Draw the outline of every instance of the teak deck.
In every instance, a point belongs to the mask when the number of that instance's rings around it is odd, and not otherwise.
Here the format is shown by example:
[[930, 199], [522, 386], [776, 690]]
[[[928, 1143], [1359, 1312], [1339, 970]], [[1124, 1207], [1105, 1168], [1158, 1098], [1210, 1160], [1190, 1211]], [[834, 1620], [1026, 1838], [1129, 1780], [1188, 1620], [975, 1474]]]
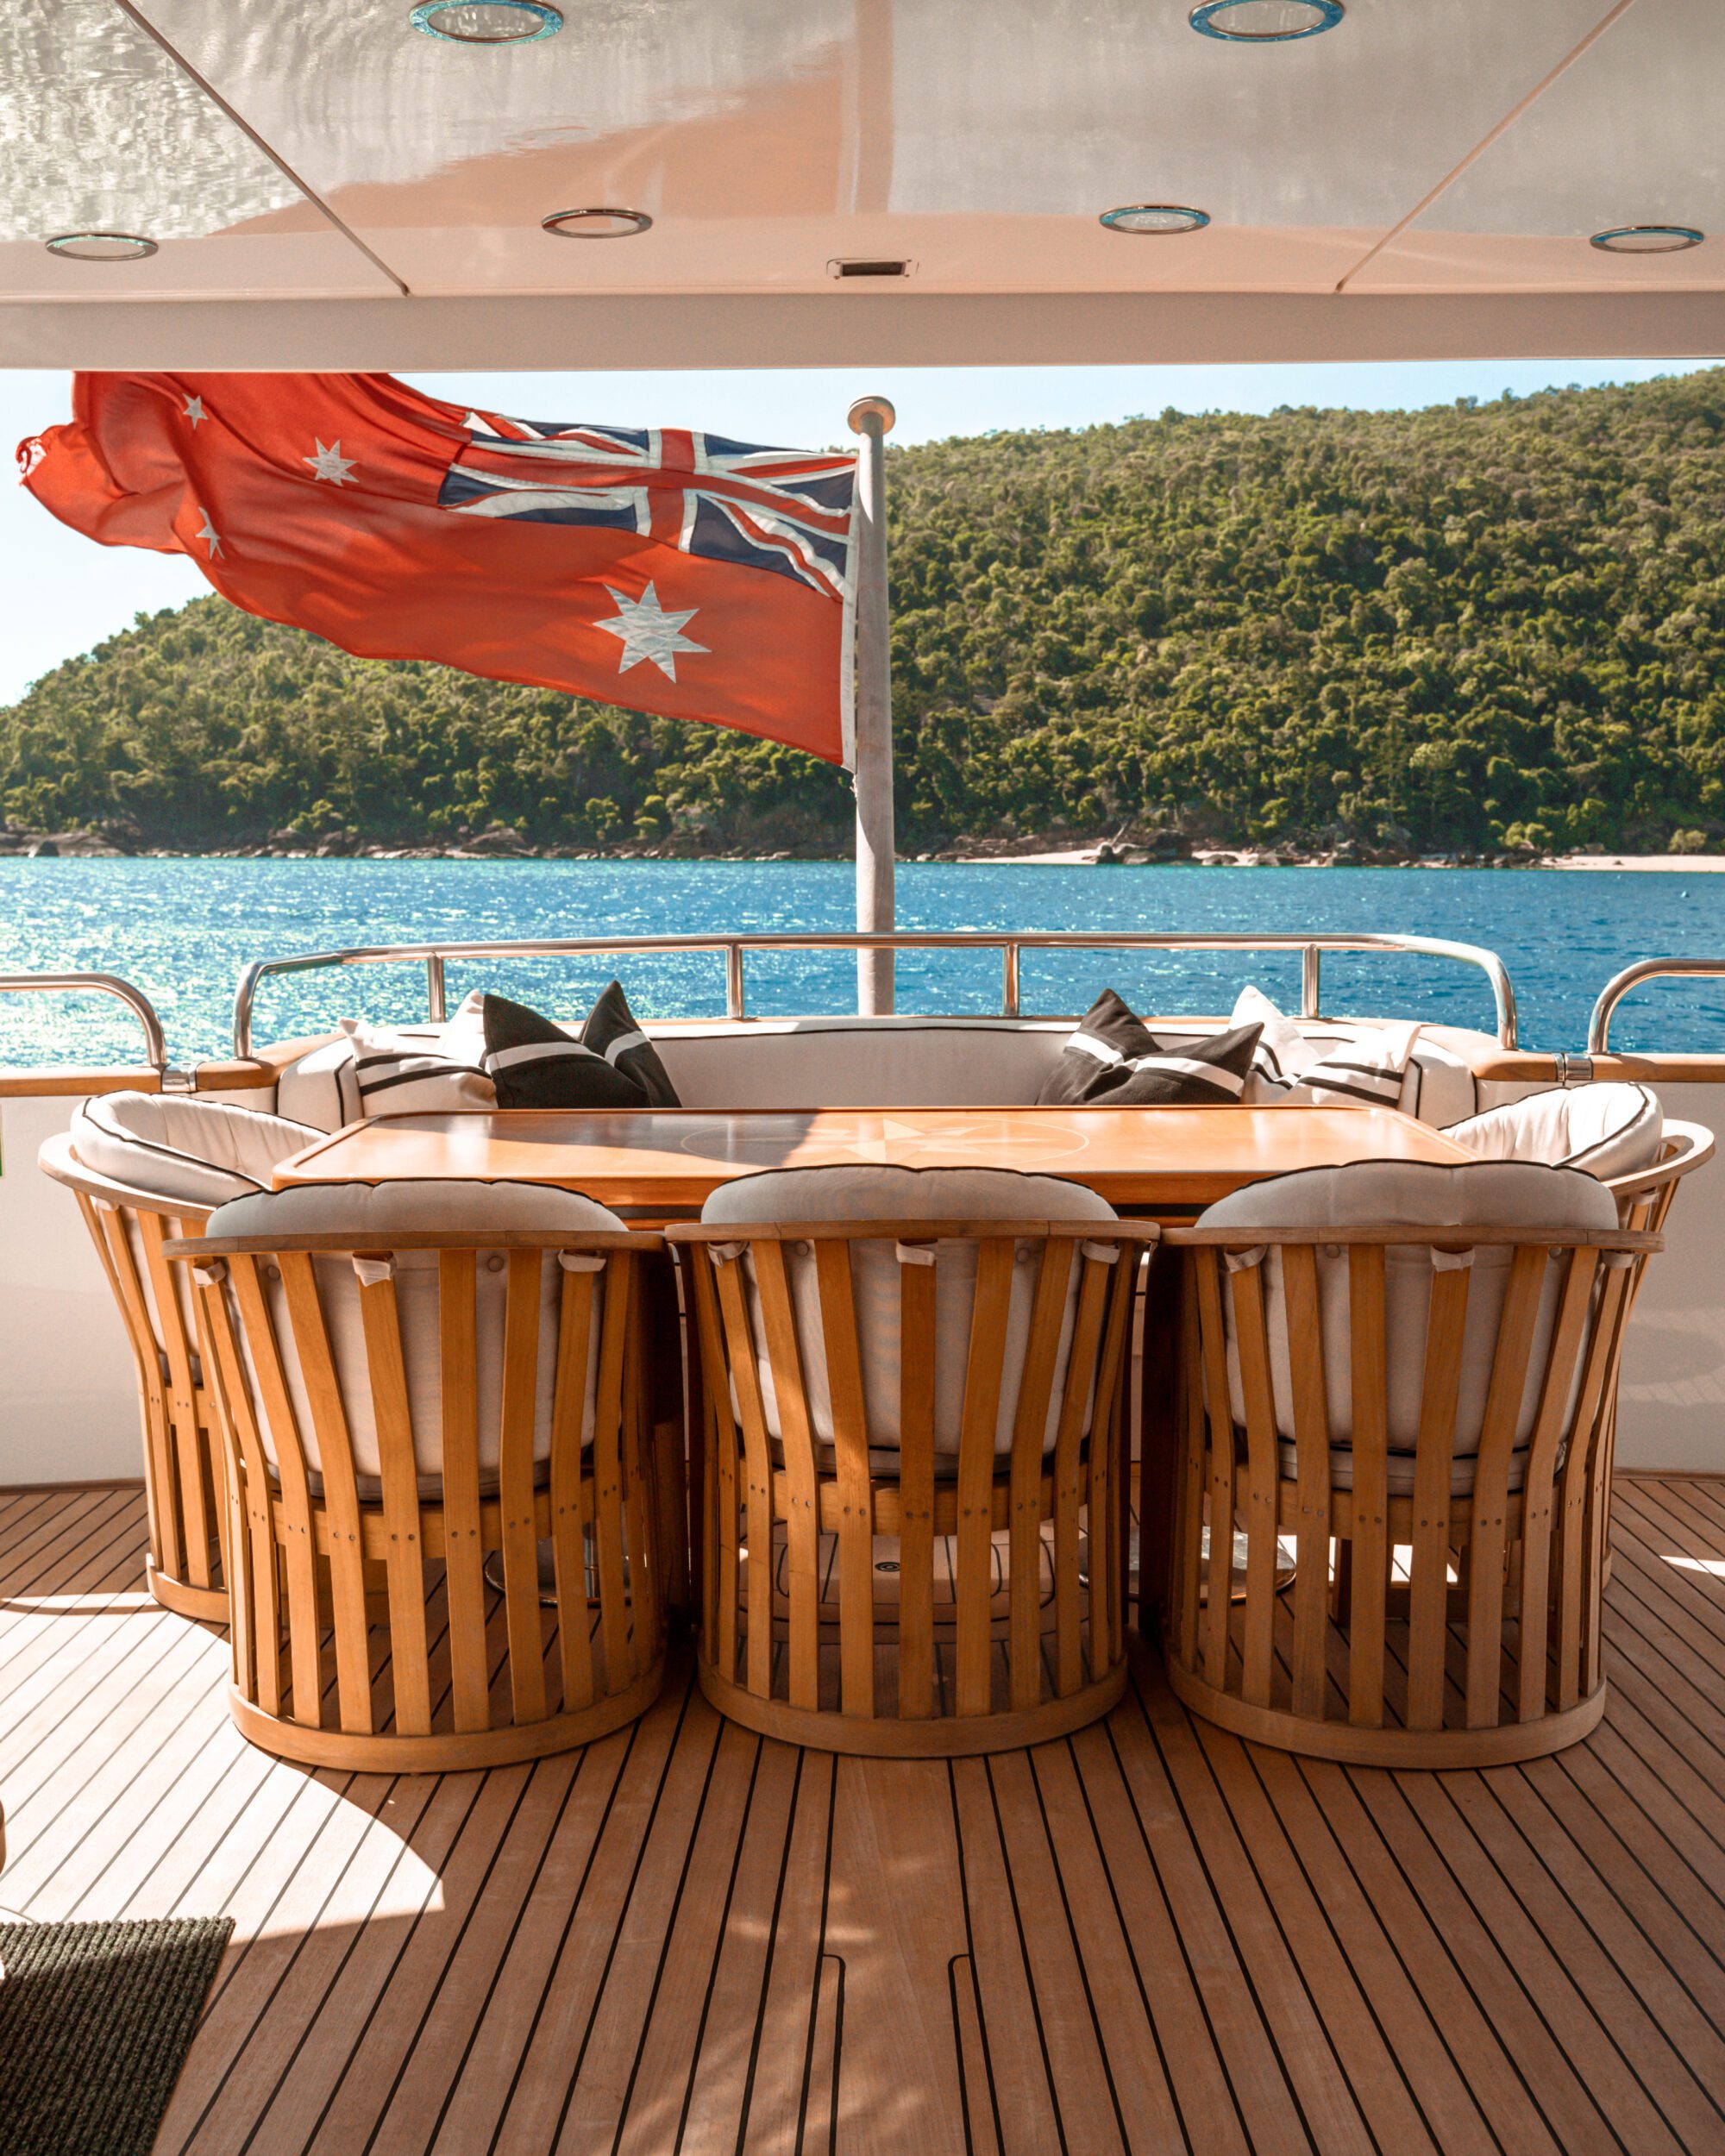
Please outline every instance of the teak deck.
[[1065, 1176], [1086, 1184], [1121, 1210], [1189, 1212], [1264, 1176], [1373, 1157], [1457, 1163], [1473, 1156], [1440, 1131], [1392, 1107], [1277, 1106], [759, 1111], [513, 1111], [379, 1115], [322, 1140], [276, 1167], [275, 1185], [442, 1177], [542, 1182], [576, 1188], [624, 1214], [657, 1220], [694, 1216], [715, 1188], [737, 1175], [781, 1168], [887, 1163], [919, 1168], [988, 1166]]
[[693, 1690], [685, 1652], [662, 1701], [633, 1732], [535, 1766], [417, 1778], [301, 1771], [246, 1746], [227, 1721], [225, 1639], [144, 1597], [142, 1496], [131, 1489], [0, 1493], [0, 1786], [12, 1856], [0, 1902], [41, 1918], [233, 1913], [238, 1926], [158, 2148], [169, 2153], [706, 2152], [1712, 2152], [1725, 2147], [1725, 1482], [1637, 1479], [1619, 1484], [1608, 1651], [1612, 1700], [1600, 1731], [1569, 1752], [1516, 1769], [1408, 1776], [1300, 1761], [1210, 1732], [1177, 1706], [1151, 1653], [1135, 1646], [1129, 1694], [1108, 1720], [1063, 1742], [983, 1762], [834, 1762], [725, 1728]]

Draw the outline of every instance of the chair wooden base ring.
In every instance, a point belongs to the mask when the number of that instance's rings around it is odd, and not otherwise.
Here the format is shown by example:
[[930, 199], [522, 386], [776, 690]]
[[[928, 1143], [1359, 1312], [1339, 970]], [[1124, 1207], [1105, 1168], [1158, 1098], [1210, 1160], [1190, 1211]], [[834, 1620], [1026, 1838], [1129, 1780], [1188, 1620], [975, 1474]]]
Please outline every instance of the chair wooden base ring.
[[147, 1589], [156, 1602], [175, 1614], [194, 1620], [225, 1626], [229, 1622], [229, 1600], [226, 1587], [200, 1587], [189, 1584], [158, 1566], [153, 1557], [146, 1557]]
[[794, 1708], [782, 1699], [762, 1699], [700, 1659], [697, 1667], [702, 1695], [724, 1717], [764, 1737], [831, 1753], [885, 1758], [950, 1758], [997, 1752], [1050, 1742], [1070, 1734], [1108, 1713], [1124, 1694], [1128, 1669], [1123, 1662], [1078, 1691], [1023, 1711], [959, 1716], [933, 1714], [924, 1718], [849, 1716], [829, 1710]]
[[376, 1773], [438, 1773], [502, 1767], [581, 1748], [637, 1719], [652, 1704], [662, 1687], [663, 1658], [656, 1659], [624, 1690], [577, 1710], [519, 1725], [507, 1725], [483, 1732], [411, 1736], [370, 1735], [312, 1727], [266, 1714], [232, 1686], [228, 1692], [230, 1714], [238, 1733], [261, 1750], [299, 1765]]
[[1524, 1723], [1504, 1723], [1490, 1727], [1412, 1731], [1398, 1727], [1360, 1727], [1333, 1720], [1319, 1721], [1285, 1711], [1247, 1704], [1236, 1695], [1212, 1687], [1169, 1656], [1165, 1666], [1171, 1688], [1182, 1702], [1203, 1719], [1244, 1739], [1339, 1763], [1419, 1771], [1471, 1769], [1521, 1763], [1558, 1752], [1589, 1735], [1602, 1719], [1609, 1688], [1603, 1681], [1593, 1694], [1571, 1708]]

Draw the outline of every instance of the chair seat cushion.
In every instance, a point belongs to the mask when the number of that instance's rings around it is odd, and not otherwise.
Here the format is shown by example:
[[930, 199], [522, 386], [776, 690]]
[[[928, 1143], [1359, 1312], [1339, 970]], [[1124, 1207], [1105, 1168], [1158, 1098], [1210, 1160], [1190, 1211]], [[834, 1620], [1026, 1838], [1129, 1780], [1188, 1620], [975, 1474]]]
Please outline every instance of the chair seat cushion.
[[[387, 1251], [392, 1234], [551, 1230], [580, 1235], [627, 1231], [627, 1222], [581, 1194], [515, 1182], [401, 1179], [378, 1184], [299, 1185], [279, 1193], [238, 1198], [211, 1216], [207, 1236], [242, 1241], [261, 1255], [276, 1249], [281, 1238], [325, 1232], [351, 1237], [354, 1249]], [[429, 1499], [441, 1492], [444, 1443], [438, 1251], [428, 1249], [395, 1254], [394, 1282], [419, 1492]], [[370, 1385], [359, 1279], [348, 1256], [319, 1256], [312, 1261], [331, 1353], [341, 1388], [362, 1496], [380, 1489], [381, 1463]], [[475, 1275], [476, 1435], [480, 1476], [495, 1480], [500, 1453], [506, 1264], [502, 1250], [479, 1252]], [[535, 1401], [535, 1458], [549, 1457], [562, 1277], [554, 1253], [547, 1252], [541, 1264]], [[321, 1475], [324, 1466], [279, 1268], [265, 1269], [265, 1291], [300, 1440], [310, 1470]], [[582, 1443], [592, 1437], [604, 1294], [602, 1280], [596, 1292], [587, 1360]], [[254, 1362], [252, 1375], [260, 1435], [271, 1466], [278, 1466], [279, 1445], [263, 1407]]]
[[[1302, 1171], [1248, 1185], [1206, 1210], [1200, 1225], [1238, 1232], [1245, 1242], [1254, 1229], [1405, 1225], [1426, 1238], [1446, 1229], [1465, 1246], [1468, 1227], [1611, 1232], [1618, 1224], [1611, 1194], [1589, 1174], [1533, 1163], [1484, 1162], [1455, 1165], [1367, 1161], [1337, 1169]], [[1427, 1246], [1389, 1246], [1385, 1254], [1385, 1347], [1390, 1493], [1410, 1493], [1423, 1397], [1427, 1312], [1435, 1266]], [[1473, 1250], [1452, 1457], [1452, 1492], [1463, 1495], [1472, 1484], [1500, 1316], [1514, 1252], [1500, 1245]], [[1333, 1478], [1351, 1483], [1353, 1417], [1349, 1260], [1342, 1245], [1319, 1246], [1317, 1257]], [[1297, 1473], [1289, 1346], [1280, 1252], [1272, 1244], [1263, 1252], [1274, 1408], [1286, 1476]], [[1515, 1431], [1518, 1453], [1530, 1438], [1562, 1281], [1563, 1267], [1548, 1261]], [[1245, 1422], [1233, 1297], [1226, 1303], [1231, 1401], [1236, 1424]]]
[[189, 1097], [127, 1092], [91, 1098], [80, 1105], [71, 1121], [71, 1138], [77, 1157], [85, 1167], [135, 1190], [210, 1211], [237, 1197], [268, 1190], [273, 1165], [316, 1141], [323, 1133], [310, 1126], [242, 1107]]
[[1165, 1041], [1151, 1034], [1114, 990], [1105, 989], [1071, 1036], [1038, 1095], [1038, 1103], [1113, 1106], [1238, 1102], [1242, 1096], [1260, 1030], [1254, 1025], [1207, 1038]]
[[[1065, 1179], [1000, 1170], [868, 1166], [779, 1170], [736, 1179], [712, 1194], [703, 1210], [704, 1223], [735, 1225], [744, 1237], [750, 1225], [839, 1220], [1113, 1221], [1118, 1217], [1104, 1199]], [[905, 1247], [892, 1240], [868, 1238], [851, 1244], [851, 1276], [870, 1457], [882, 1463], [901, 1446], [901, 1270]], [[955, 1240], [935, 1246], [935, 1448], [938, 1454], [957, 1454], [978, 1269], [977, 1244]], [[793, 1244], [786, 1253], [812, 1431], [818, 1445], [835, 1443], [835, 1426], [813, 1245]], [[1011, 1450], [1036, 1284], [1032, 1244], [1023, 1242], [1013, 1275], [994, 1445], [997, 1455]], [[768, 1432], [776, 1439], [783, 1433], [751, 1257], [743, 1259]], [[1064, 1372], [1077, 1302], [1076, 1267], [1068, 1297], [1056, 1367]], [[1064, 1395], [1063, 1379], [1056, 1383], [1043, 1436], [1044, 1450], [1055, 1441]]]
[[1604, 1181], [1654, 1166], [1663, 1135], [1663, 1113], [1658, 1100], [1645, 1086], [1609, 1082], [1570, 1088], [1551, 1088], [1449, 1125], [1446, 1133], [1485, 1160], [1534, 1162], [1580, 1169]]

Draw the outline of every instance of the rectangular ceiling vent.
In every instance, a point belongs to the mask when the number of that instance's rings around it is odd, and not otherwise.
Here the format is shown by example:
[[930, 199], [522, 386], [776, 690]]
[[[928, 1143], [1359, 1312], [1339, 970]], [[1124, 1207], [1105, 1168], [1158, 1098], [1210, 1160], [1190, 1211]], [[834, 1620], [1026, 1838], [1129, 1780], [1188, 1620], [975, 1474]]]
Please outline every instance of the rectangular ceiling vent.
[[899, 258], [862, 257], [859, 258], [837, 258], [828, 260], [829, 273], [837, 279], [906, 279], [912, 274], [915, 264], [909, 260]]

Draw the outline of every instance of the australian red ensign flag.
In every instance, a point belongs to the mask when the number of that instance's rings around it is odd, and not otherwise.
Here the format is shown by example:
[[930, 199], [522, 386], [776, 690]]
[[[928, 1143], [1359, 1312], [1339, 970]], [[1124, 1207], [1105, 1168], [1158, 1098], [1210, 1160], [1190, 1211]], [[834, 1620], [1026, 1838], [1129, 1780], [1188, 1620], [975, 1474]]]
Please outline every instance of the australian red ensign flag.
[[784, 742], [832, 761], [850, 763], [856, 457], [764, 448], [693, 430], [520, 421], [450, 405], [383, 374], [80, 374], [76, 378], [73, 420], [20, 446], [23, 482], [57, 517], [96, 540], [191, 555], [220, 594], [255, 615], [310, 630], [358, 655], [440, 661], [480, 675], [543, 686], [683, 720], [708, 721]]

